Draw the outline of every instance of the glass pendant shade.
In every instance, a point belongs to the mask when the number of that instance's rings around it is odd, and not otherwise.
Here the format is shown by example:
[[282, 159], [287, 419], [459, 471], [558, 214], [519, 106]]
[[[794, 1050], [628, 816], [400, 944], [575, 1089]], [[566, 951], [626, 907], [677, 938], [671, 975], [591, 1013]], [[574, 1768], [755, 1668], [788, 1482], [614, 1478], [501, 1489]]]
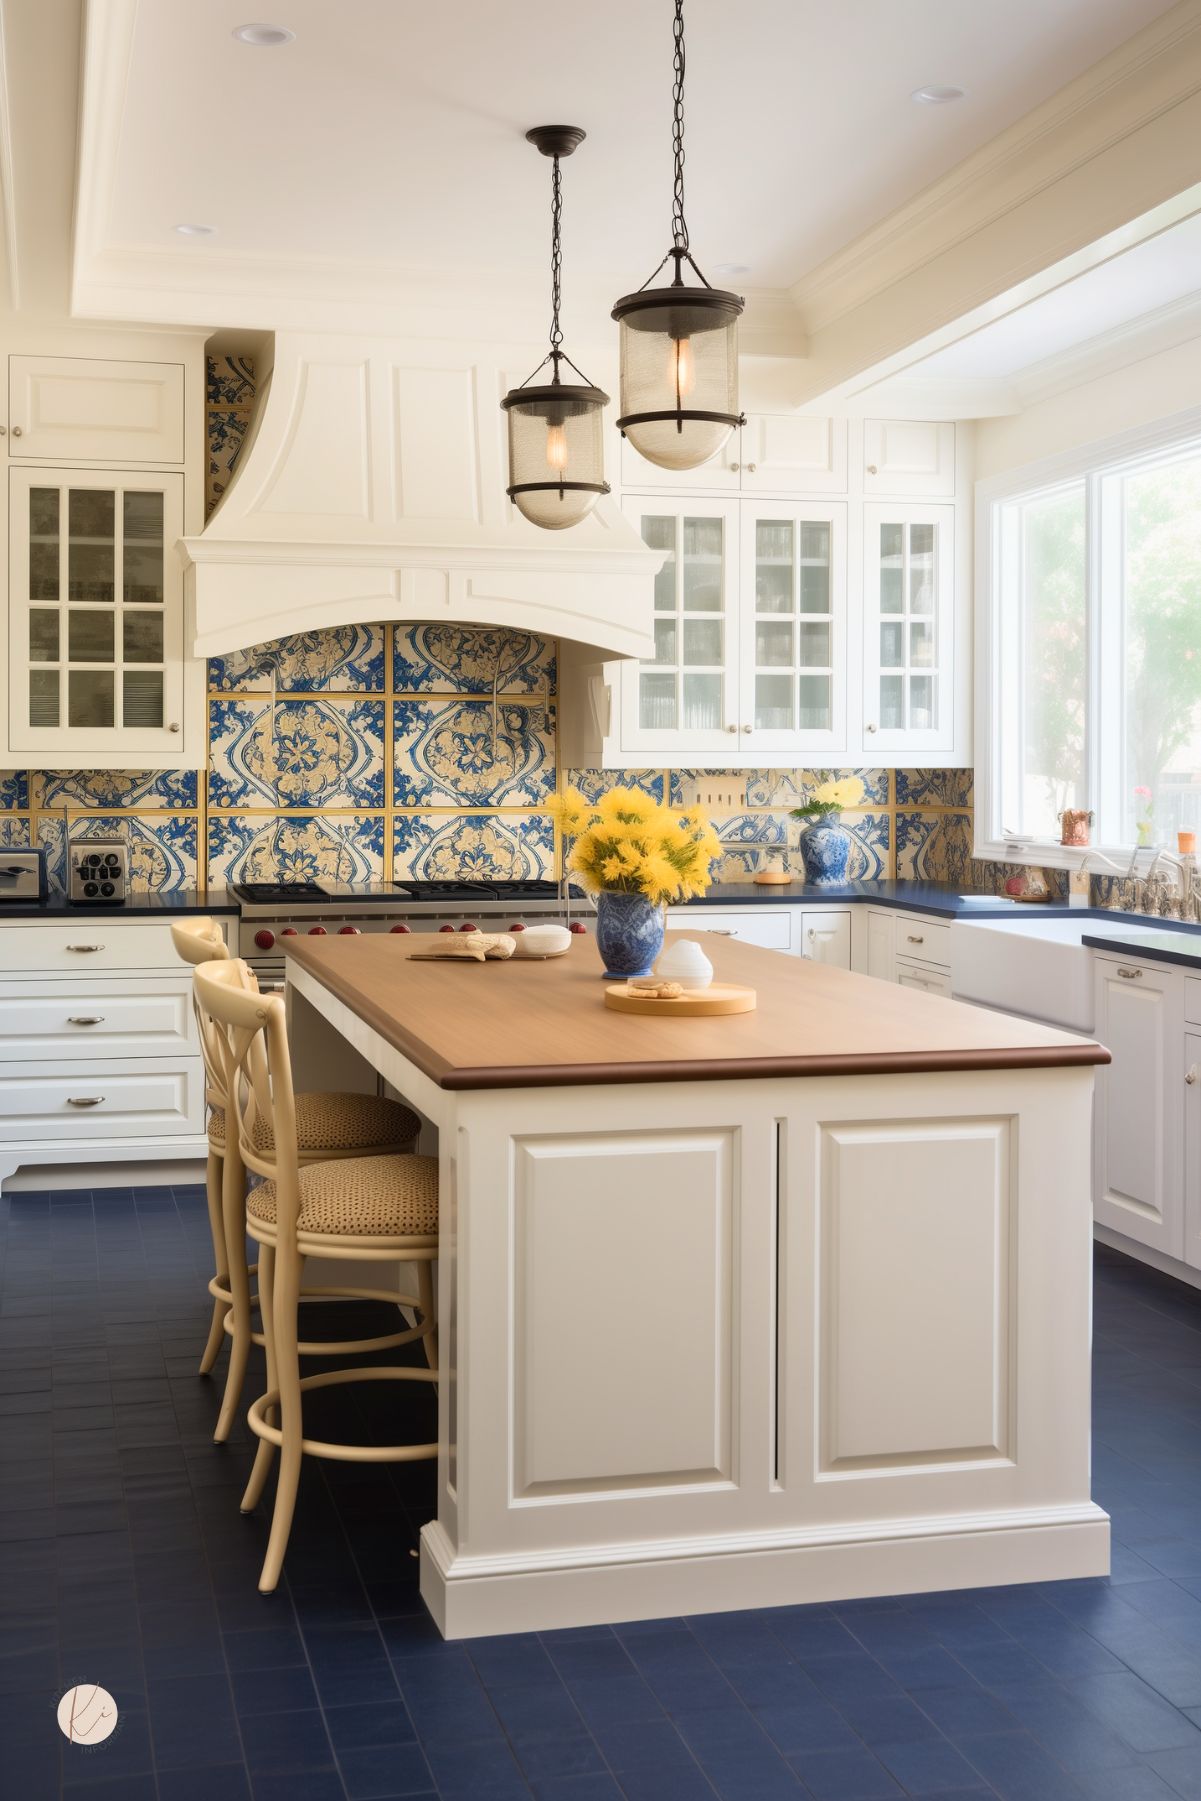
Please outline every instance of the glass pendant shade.
[[720, 451], [739, 422], [737, 324], [743, 303], [739, 296], [718, 289], [675, 286], [638, 291], [619, 300], [612, 313], [620, 325], [620, 429], [643, 458], [665, 469], [688, 470], [707, 462]]
[[594, 386], [555, 382], [513, 389], [501, 403], [508, 415], [509, 495], [523, 516], [544, 529], [562, 529], [578, 523], [591, 511], [600, 495], [608, 491], [603, 468], [603, 410], [610, 397]]

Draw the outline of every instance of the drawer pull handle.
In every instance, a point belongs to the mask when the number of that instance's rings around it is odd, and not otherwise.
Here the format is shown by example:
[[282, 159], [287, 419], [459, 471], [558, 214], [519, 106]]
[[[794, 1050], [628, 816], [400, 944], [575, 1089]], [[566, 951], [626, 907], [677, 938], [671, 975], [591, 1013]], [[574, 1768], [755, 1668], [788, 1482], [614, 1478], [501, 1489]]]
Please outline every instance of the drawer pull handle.
[[738, 935], [736, 930], [728, 928], [715, 928], [711, 927], [707, 929], [714, 935], [718, 935], [732, 937]]
[[1119, 966], [1117, 974], [1124, 979], [1141, 979], [1144, 973], [1142, 969], [1137, 967], [1133, 968], [1124, 966]]
[[91, 1097], [68, 1097], [68, 1105], [79, 1108], [89, 1108], [101, 1104], [106, 1097], [100, 1096]]
[[93, 953], [101, 951], [105, 948], [103, 944], [91, 943], [93, 944], [70, 944], [66, 946], [67, 951], [78, 953]]
[[919, 935], [907, 934], [907, 942], [914, 944], [920, 944], [924, 943], [924, 935]]
[[104, 1016], [69, 1016], [69, 1022], [73, 1025], [87, 1027], [94, 1026], [104, 1022]]

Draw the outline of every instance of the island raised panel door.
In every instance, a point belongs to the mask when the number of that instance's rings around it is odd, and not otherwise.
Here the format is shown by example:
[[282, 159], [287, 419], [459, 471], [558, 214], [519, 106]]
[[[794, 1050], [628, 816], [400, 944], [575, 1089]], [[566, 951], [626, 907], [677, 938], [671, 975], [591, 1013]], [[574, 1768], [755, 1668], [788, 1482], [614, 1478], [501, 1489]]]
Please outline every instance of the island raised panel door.
[[851, 966], [851, 912], [826, 912], [806, 909], [800, 916], [800, 952], [802, 957], [834, 967], [849, 970]]
[[1100, 956], [1095, 958], [1096, 1036], [1110, 1050], [1113, 1062], [1098, 1069], [1094, 1133], [1094, 1217], [1100, 1225], [1180, 1259], [1184, 1251], [1183, 1199], [1181, 1184], [1181, 1118], [1177, 1064], [1179, 1041], [1179, 978], [1170, 972]]

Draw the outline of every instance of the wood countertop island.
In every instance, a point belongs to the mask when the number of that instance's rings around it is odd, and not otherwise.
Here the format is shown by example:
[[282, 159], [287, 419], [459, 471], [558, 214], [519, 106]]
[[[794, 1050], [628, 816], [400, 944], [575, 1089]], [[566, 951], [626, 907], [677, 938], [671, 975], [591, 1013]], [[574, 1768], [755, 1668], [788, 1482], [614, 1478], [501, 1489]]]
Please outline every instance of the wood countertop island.
[[421, 1538], [421, 1594], [446, 1637], [1100, 1574], [1108, 1570], [1108, 1518], [1090, 1499], [1091, 1133], [1093, 1070], [1109, 1053], [1089, 1040], [721, 937], [705, 942], [719, 979], [755, 987], [758, 1010], [731, 1017], [656, 1019], [607, 1011], [595, 944], [582, 938], [559, 960], [473, 963], [411, 961], [420, 937], [366, 936], [288, 942], [290, 1035], [298, 1086], [334, 1089], [387, 1083], [423, 1114], [440, 1169], [438, 1505]]

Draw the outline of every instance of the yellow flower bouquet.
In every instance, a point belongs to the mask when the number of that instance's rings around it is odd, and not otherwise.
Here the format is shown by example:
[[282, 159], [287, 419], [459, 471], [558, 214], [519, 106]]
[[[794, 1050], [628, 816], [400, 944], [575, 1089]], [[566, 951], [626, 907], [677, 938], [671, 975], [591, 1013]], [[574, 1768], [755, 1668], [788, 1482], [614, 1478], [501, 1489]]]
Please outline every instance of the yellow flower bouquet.
[[802, 806], [792, 810], [791, 817], [805, 820], [820, 819], [839, 812], [845, 808], [855, 808], [862, 802], [865, 792], [864, 785], [858, 777], [852, 776], [828, 780], [815, 788], [809, 800]]

